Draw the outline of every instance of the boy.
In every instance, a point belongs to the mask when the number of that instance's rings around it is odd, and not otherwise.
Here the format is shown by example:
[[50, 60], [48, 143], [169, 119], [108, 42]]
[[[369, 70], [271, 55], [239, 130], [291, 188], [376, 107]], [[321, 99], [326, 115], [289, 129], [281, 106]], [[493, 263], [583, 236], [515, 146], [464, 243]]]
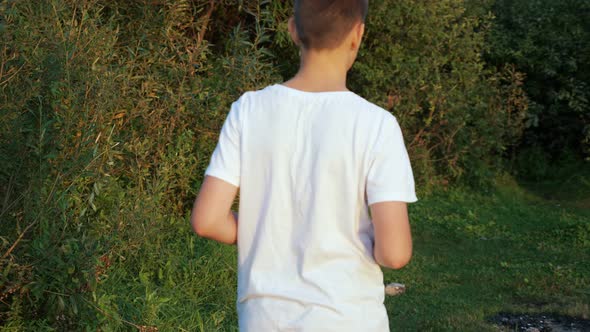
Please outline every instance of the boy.
[[[346, 76], [356, 57], [364, 31], [364, 22], [367, 11], [367, 0], [295, 0], [294, 15], [289, 21], [290, 34], [301, 51], [300, 70], [291, 80], [256, 91], [246, 92], [233, 104], [225, 121], [192, 212], [191, 224], [198, 235], [238, 246], [238, 287], [237, 308], [240, 331], [326, 331], [377, 332], [390, 331], [384, 303], [383, 275], [379, 265], [396, 269], [403, 267], [411, 259], [412, 243], [406, 203], [417, 201], [412, 171], [399, 124], [391, 113], [369, 102], [347, 89]], [[230, 209], [239, 186], [241, 192], [239, 200], [239, 219]]]

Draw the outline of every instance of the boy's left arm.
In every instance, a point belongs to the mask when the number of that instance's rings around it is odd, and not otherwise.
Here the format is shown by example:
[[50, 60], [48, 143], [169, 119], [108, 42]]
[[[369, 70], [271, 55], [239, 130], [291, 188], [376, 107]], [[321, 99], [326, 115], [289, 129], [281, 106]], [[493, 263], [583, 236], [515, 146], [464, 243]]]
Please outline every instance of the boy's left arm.
[[237, 229], [238, 215], [231, 210], [232, 205], [237, 194], [238, 187], [214, 176], [206, 175], [192, 209], [191, 220], [192, 227], [196, 234], [203, 237], [215, 240], [222, 243], [229, 244], [236, 244], [237, 240]]

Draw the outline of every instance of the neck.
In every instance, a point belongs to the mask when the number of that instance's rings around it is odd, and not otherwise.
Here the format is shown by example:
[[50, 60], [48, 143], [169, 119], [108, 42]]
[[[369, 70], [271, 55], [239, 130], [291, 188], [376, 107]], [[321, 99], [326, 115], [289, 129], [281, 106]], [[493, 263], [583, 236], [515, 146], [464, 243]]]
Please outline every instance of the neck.
[[348, 91], [346, 84], [347, 73], [348, 69], [345, 63], [342, 59], [344, 58], [337, 50], [329, 51], [316, 51], [311, 50], [307, 51], [302, 51], [302, 54], [299, 71], [292, 79], [285, 83], [285, 85], [302, 90], [311, 92], [332, 91]]

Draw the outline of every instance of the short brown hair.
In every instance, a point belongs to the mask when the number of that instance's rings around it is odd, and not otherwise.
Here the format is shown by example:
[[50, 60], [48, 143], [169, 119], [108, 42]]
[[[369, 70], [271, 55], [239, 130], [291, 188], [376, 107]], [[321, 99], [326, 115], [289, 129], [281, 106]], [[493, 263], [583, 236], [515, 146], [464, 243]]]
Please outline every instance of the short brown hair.
[[353, 27], [358, 21], [365, 21], [368, 9], [368, 0], [295, 0], [294, 5], [294, 16], [296, 29], [300, 40], [303, 47], [307, 49], [328, 49], [338, 47], [345, 36]]

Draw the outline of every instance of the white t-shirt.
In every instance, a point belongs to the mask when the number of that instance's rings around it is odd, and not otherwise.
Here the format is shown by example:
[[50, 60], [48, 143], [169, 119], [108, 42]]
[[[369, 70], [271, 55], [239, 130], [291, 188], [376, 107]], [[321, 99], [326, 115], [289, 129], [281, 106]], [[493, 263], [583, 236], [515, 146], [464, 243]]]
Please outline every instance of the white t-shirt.
[[416, 202], [413, 174], [400, 127], [392, 114], [350, 91], [320, 92], [307, 92], [276, 84], [261, 90], [246, 92], [232, 105], [205, 173], [240, 187], [238, 219], [238, 285], [237, 308], [240, 332], [279, 331], [313, 332], [318, 331], [389, 332], [388, 319], [384, 304], [384, 288], [382, 271], [373, 256], [374, 233], [367, 205], [382, 201]]

